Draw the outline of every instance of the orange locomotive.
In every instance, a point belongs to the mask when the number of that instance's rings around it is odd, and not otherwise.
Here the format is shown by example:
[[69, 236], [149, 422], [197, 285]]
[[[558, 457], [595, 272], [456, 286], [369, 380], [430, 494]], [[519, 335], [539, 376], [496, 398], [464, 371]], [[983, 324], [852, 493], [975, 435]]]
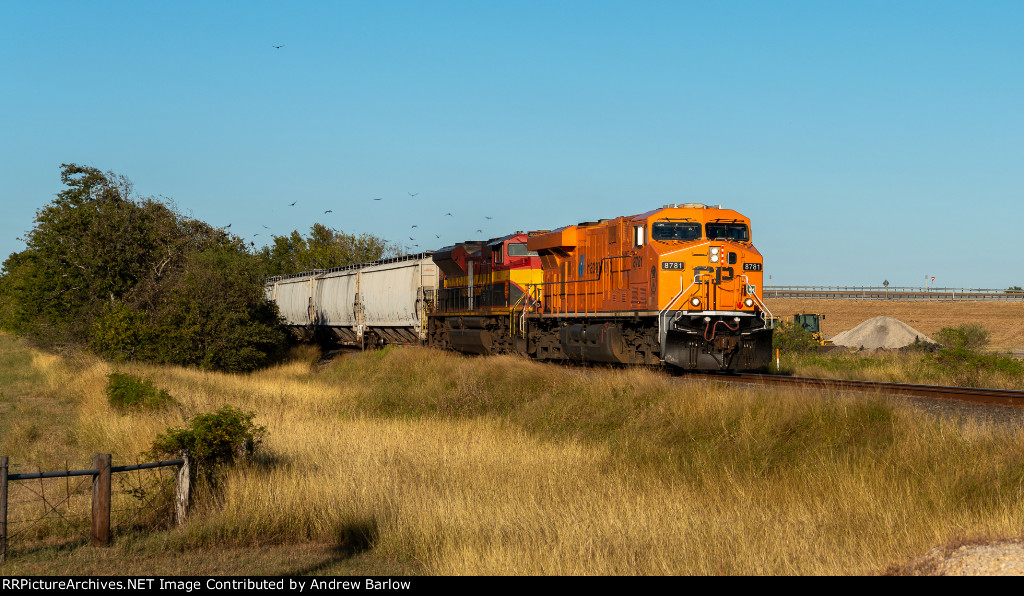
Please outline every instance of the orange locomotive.
[[[478, 246], [468, 244], [441, 250], [433, 257], [447, 277], [435, 312], [430, 315], [430, 344], [475, 353], [518, 351], [539, 359], [561, 359], [630, 364], [655, 364], [663, 362], [686, 369], [719, 370], [752, 370], [768, 364], [771, 356], [771, 318], [761, 299], [763, 258], [750, 241], [750, 220], [735, 211], [698, 204], [670, 205], [643, 214], [564, 227], [553, 231], [514, 235]], [[494, 260], [493, 247], [526, 240], [522, 259], [503, 267]]]

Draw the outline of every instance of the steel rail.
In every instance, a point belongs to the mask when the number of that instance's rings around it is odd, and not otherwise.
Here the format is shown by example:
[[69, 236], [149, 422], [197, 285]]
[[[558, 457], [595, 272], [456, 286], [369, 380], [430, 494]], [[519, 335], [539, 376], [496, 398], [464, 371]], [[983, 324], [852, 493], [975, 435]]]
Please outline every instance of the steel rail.
[[731, 383], [770, 385], [783, 385], [834, 390], [845, 390], [880, 393], [938, 399], [951, 399], [979, 404], [1024, 407], [1024, 391], [1013, 390], [943, 386], [819, 378], [750, 373], [716, 373], [682, 372], [679, 377], [695, 377]]

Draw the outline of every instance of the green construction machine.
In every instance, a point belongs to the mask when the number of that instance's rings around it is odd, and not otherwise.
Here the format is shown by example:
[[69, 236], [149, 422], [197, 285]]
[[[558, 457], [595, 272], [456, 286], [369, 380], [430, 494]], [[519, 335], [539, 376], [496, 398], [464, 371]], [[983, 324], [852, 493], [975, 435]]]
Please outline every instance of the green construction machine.
[[[820, 322], [825, 319], [825, 314], [815, 313], [803, 313], [791, 315], [786, 321], [794, 325], [798, 325], [811, 334], [814, 339], [819, 345], [824, 346], [832, 345], [832, 340], [826, 339], [821, 331]], [[772, 328], [777, 328], [786, 320], [782, 317], [773, 317], [772, 322]]]

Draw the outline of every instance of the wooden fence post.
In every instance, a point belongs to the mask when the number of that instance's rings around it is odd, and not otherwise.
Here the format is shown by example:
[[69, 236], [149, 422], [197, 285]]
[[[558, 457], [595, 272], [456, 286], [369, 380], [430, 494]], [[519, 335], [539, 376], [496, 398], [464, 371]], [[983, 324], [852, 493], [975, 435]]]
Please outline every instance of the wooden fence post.
[[183, 463], [179, 468], [176, 479], [176, 496], [175, 503], [176, 525], [181, 528], [185, 525], [191, 500], [192, 468], [192, 463], [188, 451], [182, 451], [181, 456]]
[[111, 454], [94, 454], [93, 467], [100, 472], [93, 476], [91, 532], [90, 545], [95, 546], [106, 546], [110, 539], [111, 486]]
[[8, 478], [9, 460], [8, 456], [0, 456], [0, 563], [5, 562], [7, 551], [7, 512], [8, 490]]

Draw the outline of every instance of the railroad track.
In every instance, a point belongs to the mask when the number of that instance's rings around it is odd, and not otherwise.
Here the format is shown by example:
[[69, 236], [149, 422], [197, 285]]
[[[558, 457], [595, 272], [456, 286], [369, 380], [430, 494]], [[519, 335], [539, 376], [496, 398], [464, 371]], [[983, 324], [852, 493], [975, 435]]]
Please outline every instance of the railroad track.
[[787, 376], [781, 375], [746, 373], [727, 374], [686, 372], [679, 376], [702, 378], [730, 383], [757, 384], [768, 386], [780, 386], [807, 387], [836, 390], [849, 390], [936, 399], [950, 399], [985, 405], [994, 405], [1024, 408], [1024, 391], [911, 384]]

